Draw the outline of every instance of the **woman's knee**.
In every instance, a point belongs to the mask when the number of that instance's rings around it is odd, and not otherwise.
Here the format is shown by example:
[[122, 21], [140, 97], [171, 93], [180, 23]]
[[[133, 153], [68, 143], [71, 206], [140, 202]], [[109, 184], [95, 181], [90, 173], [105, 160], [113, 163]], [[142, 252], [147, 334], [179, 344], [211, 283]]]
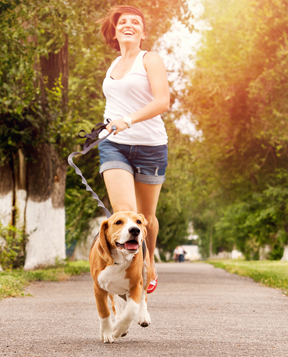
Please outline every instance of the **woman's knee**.
[[154, 215], [145, 215], [144, 213], [145, 218], [147, 222], [147, 228], [150, 229], [155, 228], [153, 229], [157, 228], [158, 230], [159, 225], [157, 217]]

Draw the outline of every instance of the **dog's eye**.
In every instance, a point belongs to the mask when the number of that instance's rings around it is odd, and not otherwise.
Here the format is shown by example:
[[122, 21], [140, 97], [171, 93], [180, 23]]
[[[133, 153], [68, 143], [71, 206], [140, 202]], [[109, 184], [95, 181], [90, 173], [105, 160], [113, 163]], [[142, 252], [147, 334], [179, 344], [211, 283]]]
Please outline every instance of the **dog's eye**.
[[119, 225], [123, 223], [121, 220], [119, 220], [114, 223], [117, 225]]
[[137, 220], [136, 222], [137, 224], [141, 224], [143, 223], [139, 220]]

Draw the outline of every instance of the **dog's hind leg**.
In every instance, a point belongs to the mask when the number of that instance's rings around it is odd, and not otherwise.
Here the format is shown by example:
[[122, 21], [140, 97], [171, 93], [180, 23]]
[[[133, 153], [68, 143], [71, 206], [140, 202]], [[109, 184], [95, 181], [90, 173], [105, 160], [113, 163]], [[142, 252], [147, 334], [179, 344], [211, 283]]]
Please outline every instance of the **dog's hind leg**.
[[116, 318], [116, 308], [115, 304], [114, 295], [109, 294], [108, 296], [109, 296], [111, 303], [111, 307], [114, 315]]
[[117, 320], [119, 319], [121, 315], [124, 310], [126, 305], [126, 301], [122, 298], [115, 294], [115, 295], [108, 294], [111, 301], [112, 309], [113, 313]]

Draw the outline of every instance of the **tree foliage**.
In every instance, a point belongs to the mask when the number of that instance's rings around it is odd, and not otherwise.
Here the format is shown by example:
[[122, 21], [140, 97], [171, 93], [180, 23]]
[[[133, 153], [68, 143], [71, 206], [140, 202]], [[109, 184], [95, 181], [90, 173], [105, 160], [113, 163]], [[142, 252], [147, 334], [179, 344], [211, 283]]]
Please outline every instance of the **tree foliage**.
[[168, 147], [168, 165], [166, 175], [166, 180], [163, 185], [158, 205], [157, 212], [160, 228], [158, 236], [157, 246], [163, 250], [172, 252], [177, 245], [187, 243], [187, 230], [191, 217], [191, 206], [190, 195], [191, 181], [193, 177], [190, 163], [193, 159], [193, 154], [191, 150], [191, 141], [189, 136], [181, 133], [180, 130], [175, 128], [174, 117], [170, 114], [165, 117], [165, 124], [169, 138]]
[[4, 269], [8, 269], [17, 268], [23, 266], [25, 254], [24, 255], [25, 248], [25, 244], [27, 240], [27, 236], [20, 230], [14, 226], [10, 225], [4, 228], [0, 222], [0, 266]]
[[283, 0], [225, 1], [207, 1], [205, 3], [205, 12], [204, 17], [210, 26], [204, 33], [203, 45], [198, 54], [195, 68], [188, 73], [191, 80], [182, 98], [182, 102], [187, 112], [191, 112], [197, 128], [204, 134], [193, 147], [198, 162], [194, 164], [200, 179], [200, 184], [208, 193], [207, 197], [194, 195], [197, 201], [196, 220], [205, 226], [207, 208], [213, 212], [213, 250], [230, 249], [235, 245], [249, 258], [255, 255], [263, 244], [288, 244], [286, 191], [288, 148], [287, 143], [288, 107], [287, 88], [288, 82], [287, 71], [288, 51], [287, 32], [288, 28], [287, 1]]

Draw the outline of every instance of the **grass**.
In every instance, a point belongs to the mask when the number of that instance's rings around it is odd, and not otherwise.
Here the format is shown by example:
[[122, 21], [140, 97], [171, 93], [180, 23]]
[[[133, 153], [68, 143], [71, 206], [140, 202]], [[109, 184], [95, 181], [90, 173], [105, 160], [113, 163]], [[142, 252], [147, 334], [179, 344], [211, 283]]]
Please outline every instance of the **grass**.
[[288, 295], [288, 262], [274, 261], [255, 261], [233, 260], [208, 260], [207, 262], [211, 264], [215, 267], [224, 269], [229, 272], [238, 275], [252, 278], [253, 280], [262, 284], [266, 286], [274, 288], [281, 289], [285, 295]]
[[[7, 297], [26, 296], [23, 289], [33, 281], [59, 281], [68, 280], [72, 276], [90, 272], [89, 263], [88, 261], [77, 261], [75, 262], [68, 262], [64, 265], [31, 271], [26, 271], [19, 269], [0, 273], [0, 300]], [[270, 287], [280, 289], [288, 296], [288, 262], [272, 261], [255, 261], [233, 260], [208, 260], [207, 262], [218, 268], [222, 268], [231, 273], [252, 278], [255, 281]]]
[[30, 271], [25, 271], [22, 269], [18, 269], [9, 271], [5, 271], [0, 274], [0, 300], [4, 298], [10, 297], [23, 296], [27, 296], [24, 292], [24, 288], [30, 283], [34, 281], [61, 281], [70, 279], [71, 276], [79, 275], [83, 273], [87, 273], [90, 272], [89, 261], [77, 261], [75, 262], [68, 262], [64, 265], [59, 264], [58, 266]]

